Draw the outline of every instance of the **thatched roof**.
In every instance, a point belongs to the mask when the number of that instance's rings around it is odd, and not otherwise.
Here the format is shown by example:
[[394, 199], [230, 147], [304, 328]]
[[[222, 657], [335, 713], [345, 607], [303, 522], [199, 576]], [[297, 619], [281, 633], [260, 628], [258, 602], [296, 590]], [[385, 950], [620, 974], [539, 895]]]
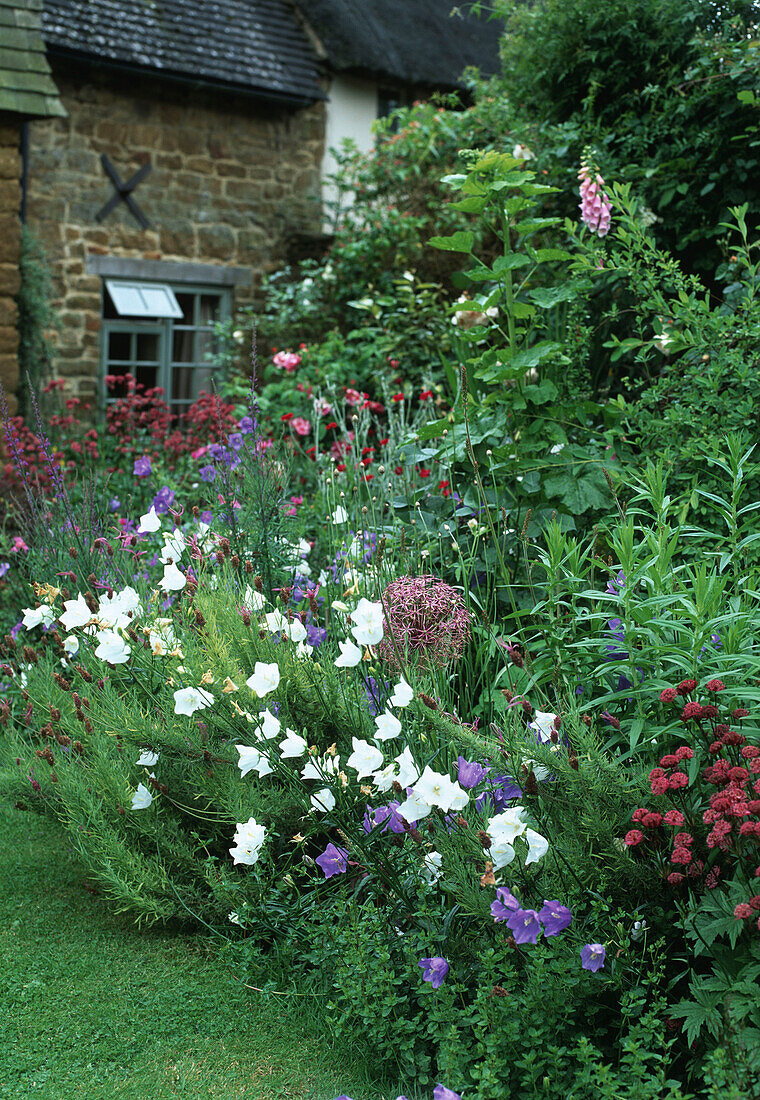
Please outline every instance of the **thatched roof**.
[[411, 84], [428, 85], [441, 89], [458, 87], [463, 68], [474, 65], [486, 76], [499, 71], [498, 41], [504, 25], [498, 21], [466, 14], [464, 4], [457, 8], [452, 0], [293, 0], [323, 47], [328, 67], [335, 71], [351, 71]]

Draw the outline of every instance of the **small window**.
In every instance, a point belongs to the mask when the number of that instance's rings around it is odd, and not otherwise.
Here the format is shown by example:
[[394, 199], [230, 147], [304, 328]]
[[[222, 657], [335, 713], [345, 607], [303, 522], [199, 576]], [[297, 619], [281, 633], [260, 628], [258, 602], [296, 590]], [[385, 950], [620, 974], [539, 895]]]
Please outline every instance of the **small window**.
[[126, 316], [148, 318], [181, 318], [183, 314], [172, 289], [167, 284], [153, 284], [130, 281], [118, 281], [107, 278], [106, 286], [118, 316]]
[[[220, 288], [106, 279], [104, 283], [102, 337], [102, 377], [130, 375], [147, 389], [161, 388], [174, 416], [180, 416], [196, 400], [201, 391], [212, 389], [214, 369], [213, 357], [216, 350], [215, 323], [229, 315], [229, 292]], [[123, 386], [106, 388], [103, 382], [103, 404], [108, 405], [123, 396]]]

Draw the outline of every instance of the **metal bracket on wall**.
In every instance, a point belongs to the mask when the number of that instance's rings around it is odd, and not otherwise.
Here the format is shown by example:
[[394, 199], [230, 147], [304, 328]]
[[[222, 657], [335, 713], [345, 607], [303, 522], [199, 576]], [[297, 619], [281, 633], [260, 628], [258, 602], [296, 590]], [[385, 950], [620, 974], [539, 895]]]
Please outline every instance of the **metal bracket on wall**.
[[120, 202], [124, 202], [142, 228], [146, 229], [150, 227], [150, 223], [132, 196], [132, 193], [138, 185], [150, 172], [152, 167], [149, 162], [145, 164], [126, 182], [122, 181], [116, 169], [106, 154], [101, 154], [101, 161], [102, 166], [114, 185], [115, 193], [96, 215], [96, 221], [102, 222], [112, 210], [116, 208]]

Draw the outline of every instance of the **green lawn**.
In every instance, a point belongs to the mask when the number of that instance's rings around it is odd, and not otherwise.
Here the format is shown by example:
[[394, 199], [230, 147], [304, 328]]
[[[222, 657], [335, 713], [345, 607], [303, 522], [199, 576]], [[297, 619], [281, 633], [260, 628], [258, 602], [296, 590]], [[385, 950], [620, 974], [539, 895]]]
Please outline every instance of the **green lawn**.
[[328, 1100], [345, 1091], [356, 1100], [388, 1100], [396, 1091], [382, 1093], [368, 1082], [357, 1057], [332, 1046], [320, 1034], [308, 1000], [262, 996], [236, 985], [220, 960], [197, 938], [164, 931], [143, 932], [110, 914], [105, 903], [87, 892], [84, 873], [70, 852], [65, 835], [55, 826], [32, 814], [0, 808], [0, 1097], [64, 1100], [154, 1100], [213, 1097], [222, 1100]]

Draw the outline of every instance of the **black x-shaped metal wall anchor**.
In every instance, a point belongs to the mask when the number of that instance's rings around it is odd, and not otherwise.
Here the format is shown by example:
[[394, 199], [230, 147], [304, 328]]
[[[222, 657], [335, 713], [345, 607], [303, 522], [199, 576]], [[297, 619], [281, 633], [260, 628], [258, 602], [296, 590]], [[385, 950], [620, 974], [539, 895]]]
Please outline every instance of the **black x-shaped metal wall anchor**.
[[150, 223], [132, 197], [132, 193], [138, 185], [151, 172], [151, 163], [146, 163], [124, 184], [117, 171], [106, 154], [101, 154], [101, 164], [112, 181], [116, 192], [96, 215], [96, 220], [101, 223], [112, 210], [116, 208], [121, 201], [125, 203], [139, 224], [145, 229], [149, 228]]

